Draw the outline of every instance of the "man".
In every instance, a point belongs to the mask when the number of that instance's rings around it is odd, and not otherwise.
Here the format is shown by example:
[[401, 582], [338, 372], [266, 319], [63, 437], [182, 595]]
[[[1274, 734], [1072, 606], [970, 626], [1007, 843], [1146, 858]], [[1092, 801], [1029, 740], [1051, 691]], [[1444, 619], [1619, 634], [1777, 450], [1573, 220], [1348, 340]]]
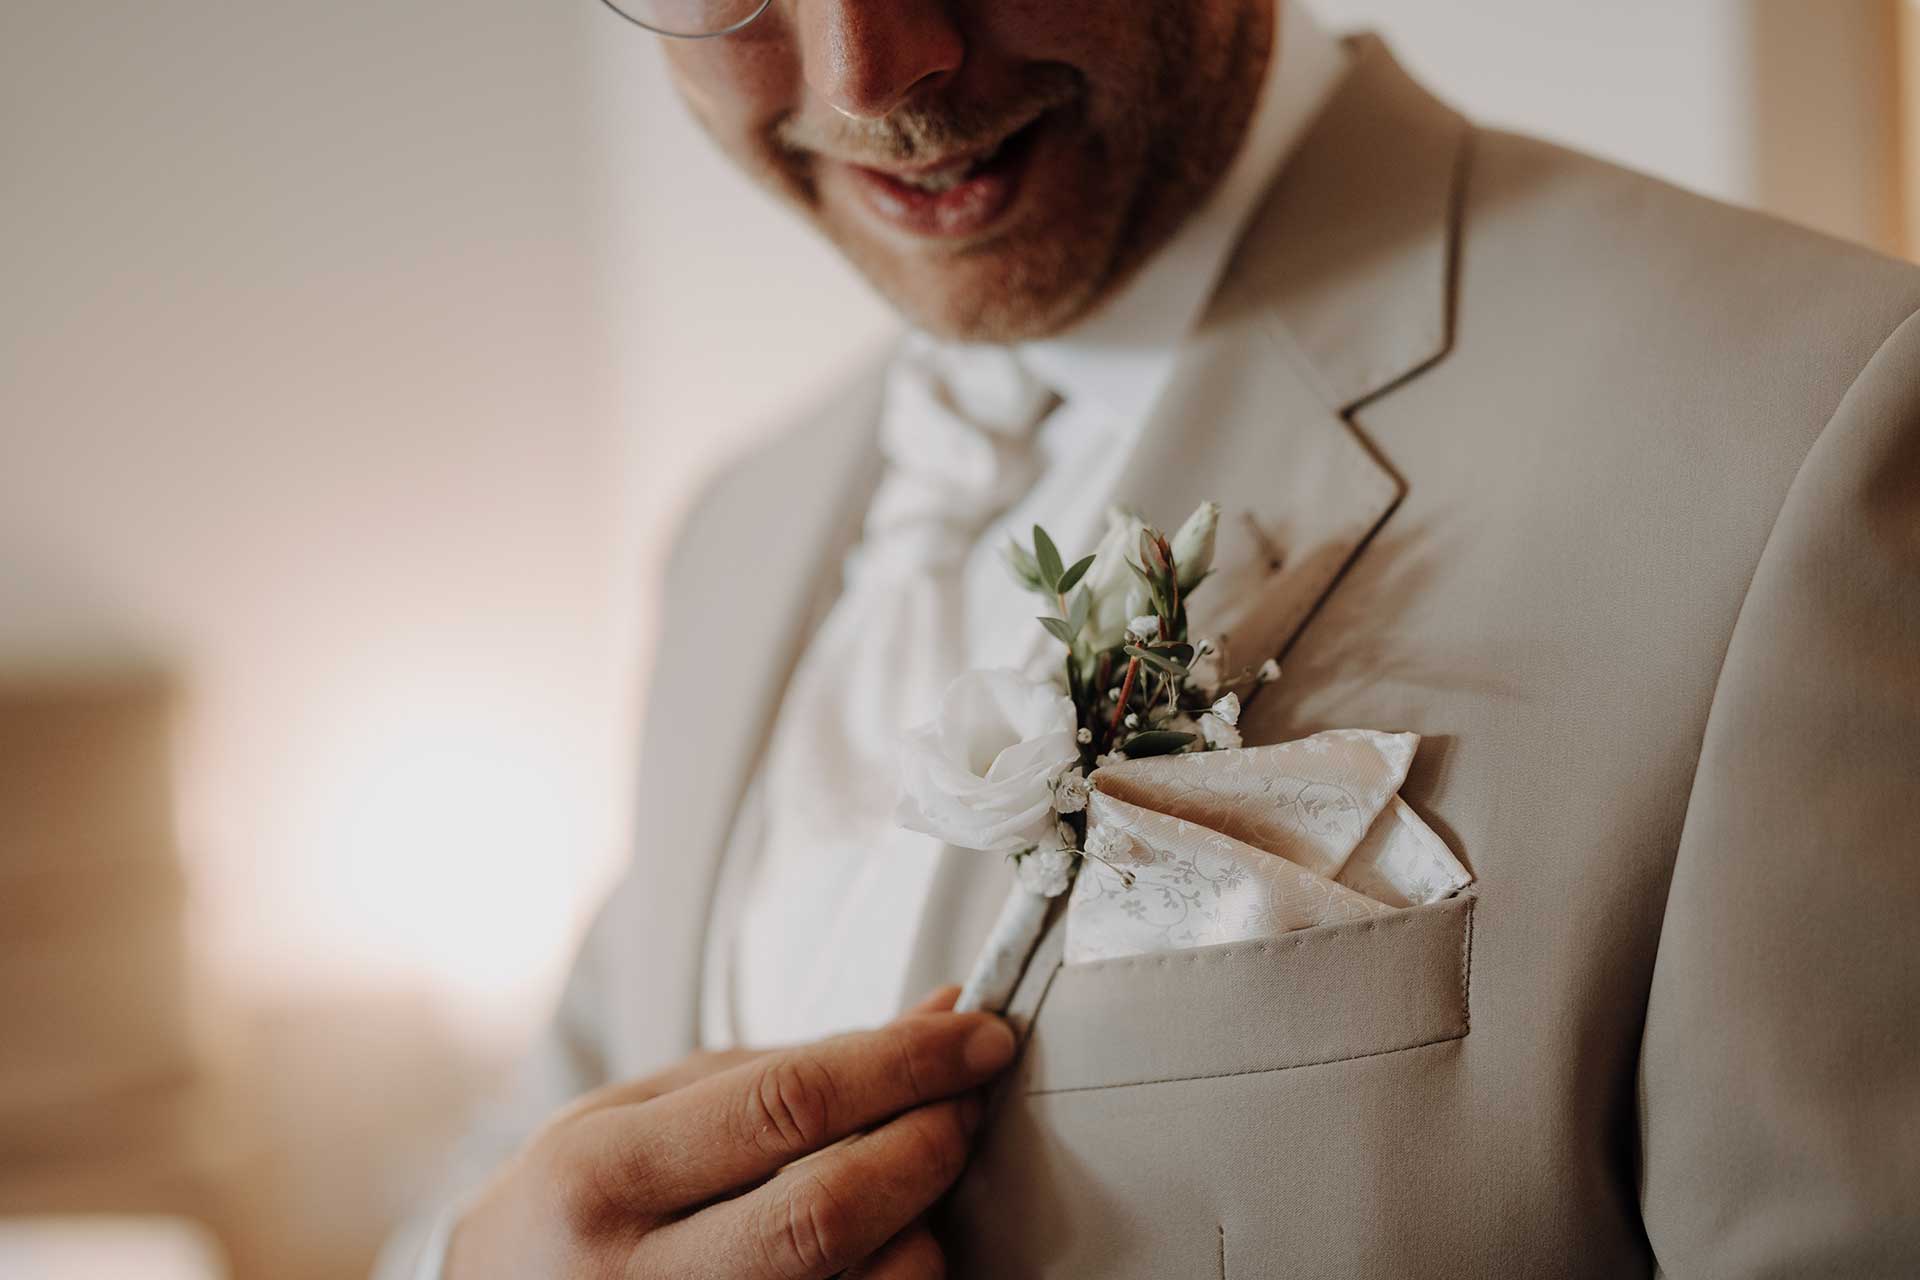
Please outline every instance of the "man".
[[[1920, 1272], [1920, 839], [1920, 272], [1533, 141], [1474, 128], [1407, 79], [1376, 40], [1333, 43], [1290, 1], [775, 0], [763, 9], [656, 2], [633, 17], [737, 30], [667, 47], [676, 82], [717, 143], [830, 237], [914, 326], [892, 363], [719, 483], [696, 510], [674, 558], [643, 778], [639, 859], [588, 940], [527, 1099], [471, 1163], [488, 1181], [451, 1199], [418, 1257], [396, 1247], [396, 1275], [863, 1276], [1896, 1275]], [[1234, 662], [1285, 664], [1242, 722], [1250, 743], [1357, 725], [1426, 736], [1402, 794], [1474, 872], [1472, 891], [1389, 919], [1141, 960], [1061, 965], [1057, 929], [1040, 947], [1003, 1022], [941, 1012], [949, 992], [888, 1023], [908, 995], [962, 975], [1006, 886], [1006, 868], [893, 827], [889, 745], [962, 667], [1022, 663], [1037, 627], [996, 561], [1009, 534], [1042, 519], [1071, 549], [1089, 543], [1109, 502], [1170, 521], [1208, 497], [1225, 507], [1213, 592]]]

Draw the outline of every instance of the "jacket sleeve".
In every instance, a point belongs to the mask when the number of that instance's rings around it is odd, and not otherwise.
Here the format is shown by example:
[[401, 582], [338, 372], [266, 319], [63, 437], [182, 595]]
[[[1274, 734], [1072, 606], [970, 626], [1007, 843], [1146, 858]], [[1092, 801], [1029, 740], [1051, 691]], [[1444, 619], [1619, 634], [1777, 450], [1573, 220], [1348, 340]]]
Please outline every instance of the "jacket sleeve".
[[1920, 314], [1882, 344], [1810, 451], [1784, 501], [1737, 622], [1716, 690], [1677, 859], [1652, 982], [1638, 1080], [1642, 1214], [1662, 1273], [1672, 1276], [1920, 1276]]
[[531, 1053], [526, 1058], [508, 1095], [484, 1110], [457, 1148], [432, 1196], [388, 1238], [373, 1272], [373, 1280], [440, 1280], [450, 1227], [465, 1204], [497, 1169], [555, 1112], [580, 1095], [610, 1082], [604, 1040], [606, 1029], [602, 957], [614, 912], [611, 901], [602, 911], [576, 957], [557, 1008]]

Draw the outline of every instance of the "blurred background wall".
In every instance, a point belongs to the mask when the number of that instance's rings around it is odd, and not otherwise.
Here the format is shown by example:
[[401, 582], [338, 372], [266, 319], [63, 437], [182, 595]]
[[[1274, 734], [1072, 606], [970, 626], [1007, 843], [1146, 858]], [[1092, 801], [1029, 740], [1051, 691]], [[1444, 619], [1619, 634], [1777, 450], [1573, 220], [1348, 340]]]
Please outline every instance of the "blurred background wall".
[[[650, 39], [584, 0], [8, 1], [0, 14], [0, 705], [17, 730], [0, 749], [47, 765], [29, 792], [92, 795], [127, 818], [111, 841], [0, 811], [0, 965], [26, 977], [0, 988], [0, 1209], [183, 1212], [211, 1223], [240, 1276], [354, 1276], [462, 1116], [534, 1027], [587, 912], [624, 855], [637, 701], [651, 638], [650, 587], [665, 535], [700, 477], [835, 379], [891, 328], [884, 310], [821, 245], [722, 166], [675, 104]], [[1382, 30], [1416, 72], [1483, 121], [1525, 128], [1893, 252], [1916, 243], [1915, 3], [1879, 0], [1317, 0], [1331, 25]], [[115, 759], [149, 774], [122, 794], [97, 777]], [[158, 1010], [147, 1019], [81, 1016], [94, 1007]], [[32, 1095], [70, 1067], [72, 1090]]]

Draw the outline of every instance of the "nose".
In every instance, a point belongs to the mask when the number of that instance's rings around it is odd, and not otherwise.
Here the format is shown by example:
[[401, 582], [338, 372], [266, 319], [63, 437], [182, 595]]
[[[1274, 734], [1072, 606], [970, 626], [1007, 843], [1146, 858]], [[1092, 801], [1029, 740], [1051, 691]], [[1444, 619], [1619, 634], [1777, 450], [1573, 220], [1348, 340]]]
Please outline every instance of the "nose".
[[796, 16], [807, 83], [834, 108], [852, 117], [875, 119], [884, 117], [918, 93], [940, 84], [962, 64], [965, 43], [943, 0], [799, 0]]

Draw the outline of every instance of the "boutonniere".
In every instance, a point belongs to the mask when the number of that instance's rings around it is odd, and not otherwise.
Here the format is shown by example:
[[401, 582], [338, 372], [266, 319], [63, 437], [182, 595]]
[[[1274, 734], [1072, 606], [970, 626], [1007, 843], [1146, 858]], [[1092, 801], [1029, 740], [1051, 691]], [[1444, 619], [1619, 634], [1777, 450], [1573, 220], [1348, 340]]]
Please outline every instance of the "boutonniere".
[[1013, 543], [1007, 560], [1018, 581], [1046, 603], [1038, 622], [1061, 648], [1061, 662], [1048, 680], [1005, 669], [967, 671], [948, 687], [936, 719], [909, 732], [902, 764], [903, 794], [897, 818], [903, 825], [960, 847], [1007, 856], [1016, 864], [1016, 881], [962, 993], [959, 1008], [1003, 1010], [1043, 929], [1050, 901], [1066, 892], [1089, 860], [1131, 883], [1126, 851], [1103, 830], [1088, 831], [1089, 777], [1095, 769], [1128, 760], [1238, 747], [1242, 696], [1279, 675], [1275, 663], [1230, 677], [1219, 671], [1218, 654], [1188, 634], [1187, 604], [1211, 570], [1220, 507], [1209, 501], [1196, 509], [1171, 538], [1131, 514], [1114, 510], [1096, 551], [1068, 565], [1043, 527], [1034, 527], [1031, 548]]

